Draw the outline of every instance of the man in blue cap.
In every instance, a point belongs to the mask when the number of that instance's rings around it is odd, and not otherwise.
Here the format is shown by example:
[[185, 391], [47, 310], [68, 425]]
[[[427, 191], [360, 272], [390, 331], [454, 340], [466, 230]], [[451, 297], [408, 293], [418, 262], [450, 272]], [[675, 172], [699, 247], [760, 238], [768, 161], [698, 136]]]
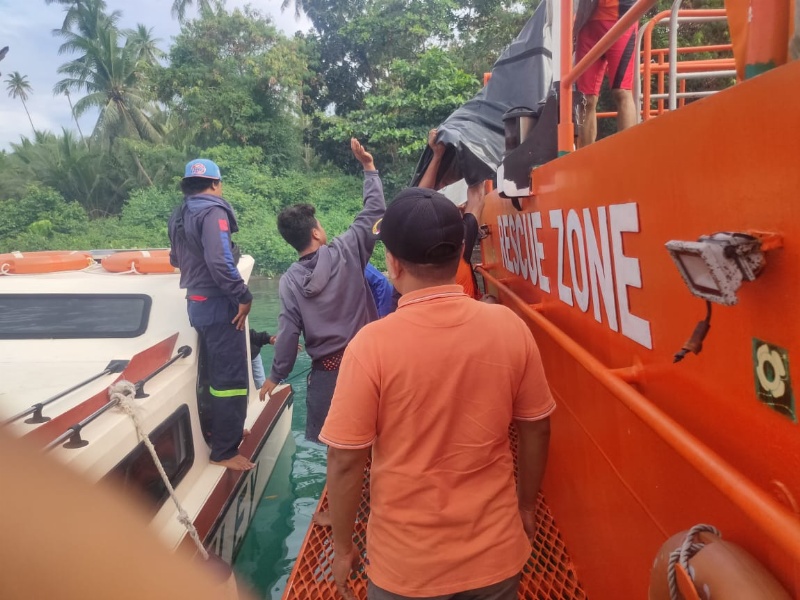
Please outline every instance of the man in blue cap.
[[188, 315], [191, 325], [198, 331], [207, 369], [209, 398], [206, 407], [210, 431], [211, 461], [233, 470], [251, 470], [255, 465], [239, 453], [238, 448], [242, 439], [247, 408], [250, 363], [246, 346], [246, 319], [251, 307], [252, 295], [237, 268], [238, 252], [230, 237], [239, 229], [232, 207], [223, 199], [220, 169], [213, 161], [198, 158], [187, 163], [181, 184], [184, 200], [169, 220], [170, 263], [180, 269], [180, 287], [187, 290]]

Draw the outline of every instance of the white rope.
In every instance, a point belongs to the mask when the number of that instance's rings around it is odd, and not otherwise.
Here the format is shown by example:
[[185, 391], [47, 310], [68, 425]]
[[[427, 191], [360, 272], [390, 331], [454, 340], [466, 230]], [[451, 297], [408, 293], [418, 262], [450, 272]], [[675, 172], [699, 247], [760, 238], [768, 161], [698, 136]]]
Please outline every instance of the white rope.
[[87, 272], [94, 274], [105, 276], [117, 276], [131, 274], [140, 274], [132, 264], [132, 269], [126, 271], [118, 272], [111, 272], [104, 269], [97, 269], [90, 267]]
[[676, 570], [678, 563], [682, 567], [687, 574], [693, 579], [693, 573], [689, 564], [690, 559], [706, 545], [701, 542], [695, 542], [696, 536], [704, 532], [710, 533], [717, 537], [721, 537], [721, 533], [715, 527], [705, 524], [698, 524], [691, 528], [687, 533], [686, 537], [680, 547], [675, 549], [669, 556], [668, 569], [668, 579], [670, 598], [672, 600], [679, 600], [684, 597], [680, 594], [678, 587]]
[[175, 491], [151, 441], [143, 429], [134, 401], [136, 390], [135, 385], [130, 382], [122, 380], [112, 385], [109, 389], [110, 400], [118, 402], [118, 407], [130, 417], [133, 422], [139, 440], [145, 444], [178, 511], [178, 520], [186, 529], [203, 558], [207, 560], [209, 556], [190, 517], [178, 500]]

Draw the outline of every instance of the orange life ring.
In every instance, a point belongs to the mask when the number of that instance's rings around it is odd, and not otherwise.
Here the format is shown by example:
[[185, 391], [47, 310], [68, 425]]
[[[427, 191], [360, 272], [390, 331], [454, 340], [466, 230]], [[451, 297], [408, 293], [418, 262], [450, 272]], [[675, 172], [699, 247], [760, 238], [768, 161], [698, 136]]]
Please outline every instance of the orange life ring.
[[72, 251], [39, 251], [37, 252], [14, 252], [0, 255], [0, 275], [17, 274], [29, 274], [81, 270], [93, 264], [93, 259], [88, 252]]
[[[670, 537], [660, 549], [652, 566], [648, 600], [668, 600], [676, 598], [684, 600], [723, 600], [736, 599], [759, 600], [788, 600], [792, 598], [770, 572], [742, 548], [721, 538], [713, 527], [699, 524], [688, 531], [684, 531]], [[670, 554], [677, 553], [675, 566], [670, 568]], [[674, 568], [674, 579], [671, 585], [669, 572]], [[680, 563], [684, 558], [688, 561], [688, 570]], [[674, 594], [669, 592], [672, 584]]]
[[132, 251], [120, 252], [108, 255], [101, 260], [101, 264], [105, 270], [115, 273], [121, 273], [132, 272], [144, 274], [163, 273], [174, 273], [179, 271], [169, 263], [169, 250], [143, 250], [141, 251]]

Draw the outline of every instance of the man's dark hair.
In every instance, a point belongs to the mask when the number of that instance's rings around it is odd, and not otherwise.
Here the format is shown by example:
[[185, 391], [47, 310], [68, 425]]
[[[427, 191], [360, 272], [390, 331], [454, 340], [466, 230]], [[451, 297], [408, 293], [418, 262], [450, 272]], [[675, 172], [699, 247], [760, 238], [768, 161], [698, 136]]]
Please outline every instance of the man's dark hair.
[[212, 187], [215, 183], [219, 183], [219, 179], [212, 179], [205, 177], [188, 177], [181, 180], [180, 186], [184, 196], [191, 196], [203, 193]]
[[461, 257], [459, 254], [452, 259], [442, 263], [434, 263], [424, 264], [414, 263], [401, 259], [397, 259], [408, 273], [423, 282], [433, 285], [439, 285], [451, 282], [456, 275]]
[[283, 209], [278, 216], [277, 221], [277, 227], [283, 239], [299, 252], [302, 252], [308, 248], [311, 243], [312, 237], [312, 230], [317, 227], [317, 220], [315, 216], [315, 207], [309, 204], [302, 203], [294, 205]]

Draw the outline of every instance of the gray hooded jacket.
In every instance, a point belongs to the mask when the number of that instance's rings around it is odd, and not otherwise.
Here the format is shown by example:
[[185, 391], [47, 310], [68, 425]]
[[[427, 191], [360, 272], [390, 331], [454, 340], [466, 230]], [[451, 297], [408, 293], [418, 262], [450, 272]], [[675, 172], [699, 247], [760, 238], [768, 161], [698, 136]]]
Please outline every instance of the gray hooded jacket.
[[294, 262], [280, 279], [279, 290], [281, 307], [278, 324], [277, 340], [270, 378], [275, 383], [287, 378], [295, 363], [300, 332], [304, 335], [306, 353], [315, 361], [343, 350], [349, 342], [363, 326], [377, 318], [377, 312], [372, 294], [364, 276], [364, 269], [372, 254], [377, 236], [374, 230], [375, 224], [382, 218], [386, 208], [382, 185], [378, 171], [365, 171], [364, 192], [364, 207], [347, 231], [319, 249], [311, 258]]

